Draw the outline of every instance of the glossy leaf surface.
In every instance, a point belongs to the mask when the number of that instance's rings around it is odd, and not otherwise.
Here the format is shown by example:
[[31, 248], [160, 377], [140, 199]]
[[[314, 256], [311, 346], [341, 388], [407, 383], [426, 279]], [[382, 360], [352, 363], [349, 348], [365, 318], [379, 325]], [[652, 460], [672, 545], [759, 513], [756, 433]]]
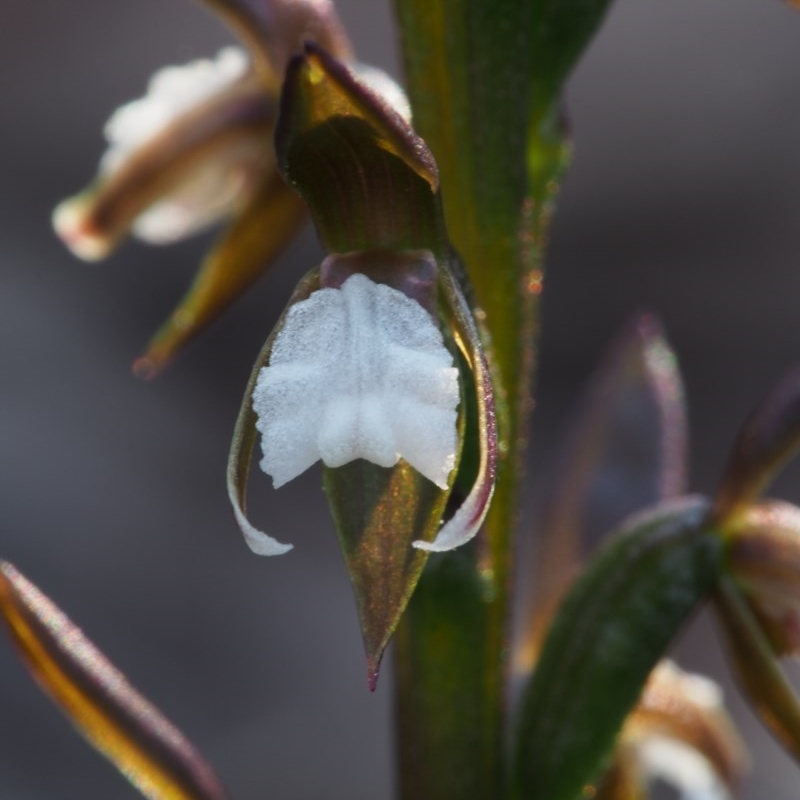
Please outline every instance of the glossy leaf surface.
[[706, 500], [691, 497], [630, 519], [590, 564], [565, 599], [545, 641], [538, 664], [523, 696], [514, 754], [512, 797], [517, 798], [547, 798], [551, 800], [576, 800], [583, 786], [595, 779], [611, 754], [617, 733], [639, 697], [649, 674], [687, 618], [714, 588], [721, 562], [722, 544], [717, 534], [705, 526], [709, 510]]

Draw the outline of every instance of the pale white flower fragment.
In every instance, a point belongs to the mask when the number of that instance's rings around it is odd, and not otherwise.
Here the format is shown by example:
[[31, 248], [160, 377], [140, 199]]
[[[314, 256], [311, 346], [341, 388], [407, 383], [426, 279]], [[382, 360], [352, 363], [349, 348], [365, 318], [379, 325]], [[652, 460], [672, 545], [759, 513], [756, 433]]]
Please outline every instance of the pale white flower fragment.
[[673, 786], [684, 800], [731, 800], [734, 788], [748, 767], [748, 756], [724, 708], [722, 690], [715, 682], [703, 676], [684, 671], [670, 660], [663, 660], [653, 671], [634, 714], [630, 717], [622, 736], [622, 742], [633, 755], [645, 783], [661, 780]]
[[724, 783], [717, 775], [706, 758], [689, 746], [674, 739], [658, 736], [654, 736], [640, 743], [636, 751], [642, 768], [650, 781], [661, 779], [675, 787], [680, 793], [681, 800], [730, 800], [731, 795]]
[[249, 67], [248, 57], [241, 48], [231, 46], [221, 49], [215, 60], [199, 59], [181, 66], [168, 66], [154, 73], [148, 84], [147, 94], [143, 97], [125, 104], [114, 112], [104, 127], [104, 134], [110, 145], [101, 158], [100, 173], [109, 173], [118, 168], [131, 153], [181, 115], [226, 88], [245, 74]]
[[339, 289], [322, 288], [291, 307], [272, 347], [269, 364], [261, 370], [252, 396], [253, 408], [258, 417], [256, 425], [262, 436], [262, 469], [272, 477], [276, 488], [300, 474], [320, 458], [328, 467], [339, 467], [361, 457], [381, 467], [392, 467], [401, 458], [443, 490], [454, 467], [458, 444], [456, 411], [459, 401], [458, 372], [433, 319], [420, 304], [393, 287], [374, 282], [361, 273], [347, 279]]
[[[145, 96], [124, 105], [115, 111], [105, 125], [104, 134], [109, 144], [100, 161], [99, 178], [104, 180], [124, 169], [131, 159], [177, 120], [227, 91], [248, 73], [250, 66], [247, 54], [238, 47], [226, 47], [213, 59], [199, 59], [182, 66], [171, 66], [161, 69], [152, 76]], [[190, 236], [229, 214], [238, 200], [247, 193], [250, 184], [262, 172], [263, 143], [258, 139], [245, 143], [237, 139], [228, 147], [217, 151], [214, 158], [205, 159], [179, 184], [171, 188], [169, 193], [151, 205], [132, 222], [132, 232], [141, 239], [153, 244], [167, 244]], [[81, 227], [85, 212], [83, 199], [75, 198], [65, 201], [56, 208], [53, 219], [56, 230], [79, 256], [92, 260], [106, 255], [110, 245]]]

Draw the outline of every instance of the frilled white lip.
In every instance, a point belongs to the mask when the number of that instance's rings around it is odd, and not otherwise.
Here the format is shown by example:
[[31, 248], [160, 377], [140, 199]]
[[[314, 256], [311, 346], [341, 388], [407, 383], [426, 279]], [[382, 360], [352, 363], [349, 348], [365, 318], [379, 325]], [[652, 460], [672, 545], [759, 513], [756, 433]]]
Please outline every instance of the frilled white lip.
[[276, 488], [302, 473], [318, 460], [333, 468], [361, 458], [382, 467], [392, 467], [401, 458], [443, 490], [454, 467], [457, 448], [458, 373], [436, 323], [420, 304], [392, 287], [374, 282], [362, 274], [354, 274], [339, 289], [323, 288], [291, 307], [273, 345], [268, 366], [261, 369], [252, 398], [263, 449], [262, 469], [272, 477]]

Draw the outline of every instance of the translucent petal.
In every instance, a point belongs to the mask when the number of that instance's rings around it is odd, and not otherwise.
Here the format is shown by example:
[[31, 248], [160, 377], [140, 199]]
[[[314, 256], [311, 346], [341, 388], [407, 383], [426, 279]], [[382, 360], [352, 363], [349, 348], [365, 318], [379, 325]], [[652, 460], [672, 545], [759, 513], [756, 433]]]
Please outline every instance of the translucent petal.
[[278, 486], [306, 470], [313, 449], [327, 466], [337, 467], [359, 458], [388, 468], [404, 458], [426, 477], [444, 489], [454, 464], [457, 447], [456, 411], [459, 400], [457, 372], [433, 318], [418, 303], [397, 290], [356, 273], [338, 289], [323, 288], [290, 309], [272, 348], [269, 365], [262, 369], [252, 397], [262, 437], [262, 467]]

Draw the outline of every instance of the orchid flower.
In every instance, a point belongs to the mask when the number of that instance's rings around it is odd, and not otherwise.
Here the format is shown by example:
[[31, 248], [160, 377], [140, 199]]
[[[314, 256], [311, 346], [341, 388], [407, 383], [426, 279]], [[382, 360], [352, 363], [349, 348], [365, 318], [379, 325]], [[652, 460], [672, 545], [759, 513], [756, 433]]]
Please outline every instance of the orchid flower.
[[620, 736], [616, 757], [617, 763], [632, 771], [635, 781], [646, 787], [658, 780], [671, 784], [680, 794], [681, 800], [730, 800], [748, 768], [749, 760], [744, 746], [724, 708], [722, 691], [717, 683], [706, 677], [684, 671], [671, 660], [665, 659], [651, 673], [637, 707], [627, 720]]
[[[276, 136], [279, 168], [307, 201], [328, 257], [302, 280], [258, 358], [245, 393], [229, 461], [229, 493], [237, 520], [249, 547], [260, 555], [278, 555], [292, 547], [255, 528], [245, 514], [245, 498], [250, 459], [259, 433], [263, 457], [260, 464], [278, 488], [321, 459], [326, 490], [359, 605], [369, 664], [370, 685], [374, 687], [379, 659], [415, 587], [430, 551], [445, 551], [464, 545], [477, 535], [487, 511], [494, 486], [496, 443], [492, 384], [479, 332], [464, 294], [441, 222], [436, 165], [425, 145], [387, 94], [377, 92], [355, 72], [320, 48], [310, 44], [289, 65]], [[464, 451], [479, 463], [477, 473], [463, 479], [458, 469]], [[458, 498], [455, 510], [443, 520], [450, 495]], [[466, 438], [467, 426], [479, 433]]]
[[272, 141], [281, 84], [288, 59], [306, 40], [316, 41], [339, 58], [351, 63], [364, 81], [402, 108], [402, 114], [411, 115], [404, 95], [391, 78], [379, 69], [356, 63], [344, 31], [329, 0], [268, 0], [255, 8], [232, 0], [208, 0], [209, 4], [226, 19], [248, 48], [228, 46], [212, 59], [199, 59], [184, 65], [163, 68], [152, 76], [145, 96], [120, 107], [107, 122], [104, 133], [108, 143], [94, 182], [81, 193], [60, 203], [53, 214], [54, 229], [75, 255], [89, 262], [107, 257], [127, 234], [156, 245], [170, 244], [224, 221], [229, 224], [201, 266], [193, 285], [133, 366], [139, 377], [153, 377], [168, 364], [175, 354], [249, 288], [296, 233], [306, 214], [302, 200], [285, 185], [278, 172]]

